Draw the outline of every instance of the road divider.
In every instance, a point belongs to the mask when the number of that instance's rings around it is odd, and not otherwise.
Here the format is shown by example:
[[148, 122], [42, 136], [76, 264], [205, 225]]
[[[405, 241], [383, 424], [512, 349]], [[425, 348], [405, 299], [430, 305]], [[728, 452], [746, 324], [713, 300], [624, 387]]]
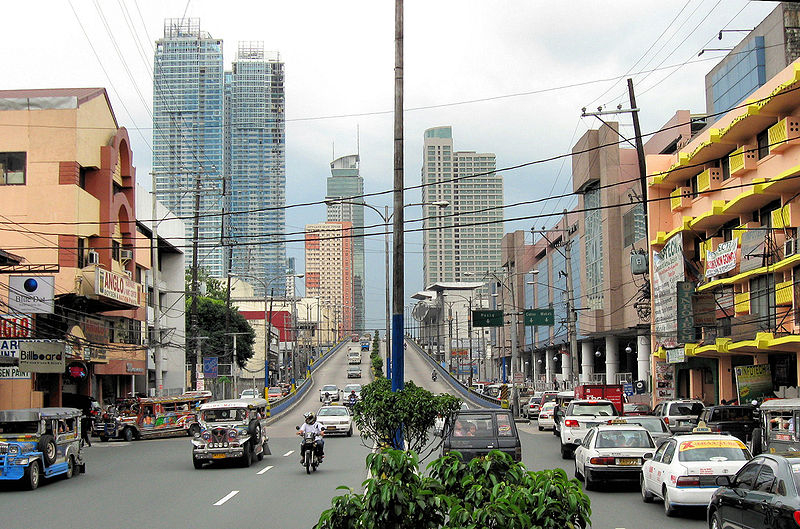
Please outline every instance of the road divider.
[[220, 506], [224, 504], [229, 500], [239, 493], [239, 491], [237, 490], [232, 490], [231, 492], [212, 505], [216, 506]]

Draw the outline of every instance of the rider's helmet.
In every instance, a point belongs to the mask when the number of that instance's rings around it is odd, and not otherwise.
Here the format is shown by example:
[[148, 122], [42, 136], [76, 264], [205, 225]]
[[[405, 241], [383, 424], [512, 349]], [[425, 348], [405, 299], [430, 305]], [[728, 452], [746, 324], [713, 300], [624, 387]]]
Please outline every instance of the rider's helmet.
[[351, 395], [355, 395], [355, 390], [351, 390]]
[[306, 412], [304, 415], [305, 422], [308, 424], [313, 424], [315, 417], [313, 413], [311, 412]]

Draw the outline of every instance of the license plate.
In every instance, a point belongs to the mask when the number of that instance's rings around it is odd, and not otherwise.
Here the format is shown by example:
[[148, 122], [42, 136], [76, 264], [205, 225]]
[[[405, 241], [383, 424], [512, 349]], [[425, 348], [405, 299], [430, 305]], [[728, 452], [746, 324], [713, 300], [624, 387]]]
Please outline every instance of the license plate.
[[334, 430], [337, 428], [334, 426], [327, 426], [326, 429], [329, 430]]
[[226, 454], [222, 453], [218, 453], [216, 454], [212, 454], [212, 458], [215, 459], [222, 459], [226, 457]]
[[633, 466], [638, 465], [639, 461], [638, 459], [634, 458], [621, 458], [623, 459], [618, 459], [618, 465], [623, 466]]

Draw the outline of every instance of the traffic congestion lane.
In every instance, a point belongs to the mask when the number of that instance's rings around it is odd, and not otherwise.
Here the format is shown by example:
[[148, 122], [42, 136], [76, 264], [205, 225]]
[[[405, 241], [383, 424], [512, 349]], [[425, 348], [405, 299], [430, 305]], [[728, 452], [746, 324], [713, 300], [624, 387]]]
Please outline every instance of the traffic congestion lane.
[[87, 473], [69, 480], [59, 479], [46, 481], [35, 491], [21, 490], [15, 483], [1, 482], [2, 528], [20, 529], [51, 526], [56, 519], [60, 528], [112, 527], [190, 527], [194, 529], [213, 528], [239, 524], [238, 520], [250, 520], [267, 527], [311, 527], [316, 523], [321, 512], [329, 507], [332, 497], [343, 493], [335, 488], [344, 485], [359, 489], [365, 477], [365, 458], [369, 451], [357, 436], [328, 438], [326, 444], [326, 458], [317, 472], [308, 476], [299, 464], [299, 443], [294, 427], [299, 424], [306, 409], [318, 410], [319, 404], [317, 387], [329, 379], [338, 384], [346, 380], [346, 352], [339, 351], [315, 372], [315, 387], [305, 394], [300, 404], [267, 428], [272, 454], [248, 468], [241, 468], [234, 462], [226, 462], [195, 470], [192, 464], [190, 439], [186, 437], [130, 442], [95, 443], [86, 449]]

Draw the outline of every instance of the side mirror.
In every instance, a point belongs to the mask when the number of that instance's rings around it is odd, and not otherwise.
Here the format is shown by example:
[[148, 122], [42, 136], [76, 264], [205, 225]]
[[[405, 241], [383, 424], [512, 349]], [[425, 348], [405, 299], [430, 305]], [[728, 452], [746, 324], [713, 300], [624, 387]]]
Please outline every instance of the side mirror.
[[299, 432], [300, 427], [298, 424], [296, 427], [296, 431], [297, 429]]
[[732, 484], [731, 476], [726, 475], [722, 475], [717, 477], [715, 481], [718, 486], [731, 488]]
[[579, 439], [575, 440], [575, 445], [578, 446], [582, 446], [583, 442], [583, 440], [582, 439]]
[[649, 460], [652, 459], [654, 454], [649, 452], [643, 455], [643, 459], [645, 460]]

